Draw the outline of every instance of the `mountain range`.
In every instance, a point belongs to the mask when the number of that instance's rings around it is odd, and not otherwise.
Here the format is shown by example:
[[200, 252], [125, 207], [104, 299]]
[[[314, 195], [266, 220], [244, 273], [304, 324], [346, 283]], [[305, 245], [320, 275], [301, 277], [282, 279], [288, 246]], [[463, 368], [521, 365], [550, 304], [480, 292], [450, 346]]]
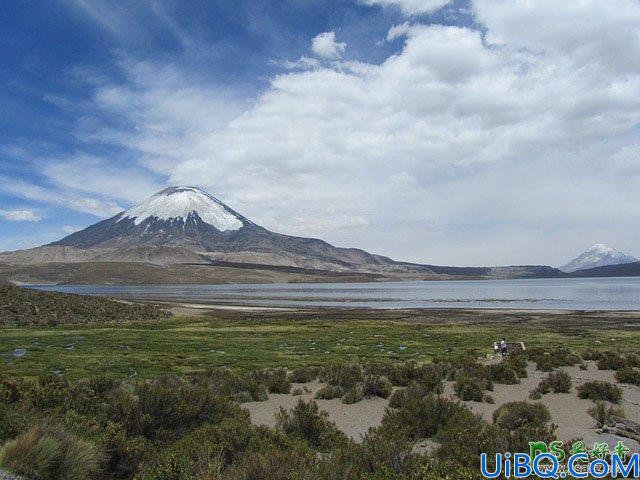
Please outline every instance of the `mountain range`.
[[354, 248], [336, 247], [322, 240], [275, 233], [253, 222], [200, 188], [189, 186], [177, 186], [164, 189], [138, 205], [50, 244], [28, 250], [0, 253], [0, 277], [26, 283], [218, 283], [248, 281], [341, 281], [399, 279], [489, 278], [560, 277], [563, 273], [552, 267], [532, 265], [499, 267], [449, 267], [402, 262]]

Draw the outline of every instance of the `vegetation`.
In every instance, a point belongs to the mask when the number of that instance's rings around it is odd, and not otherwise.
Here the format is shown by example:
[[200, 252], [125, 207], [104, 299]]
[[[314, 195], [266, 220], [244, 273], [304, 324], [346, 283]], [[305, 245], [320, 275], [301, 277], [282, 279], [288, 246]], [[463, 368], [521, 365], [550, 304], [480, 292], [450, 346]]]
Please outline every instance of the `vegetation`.
[[[116, 322], [38, 326], [11, 325], [4, 327], [0, 339], [0, 373], [0, 467], [40, 479], [86, 478], [136, 480], [342, 479], [421, 480], [477, 478], [480, 452], [528, 451], [530, 439], [549, 440], [555, 435], [547, 408], [537, 403], [515, 402], [501, 406], [490, 423], [472, 412], [464, 403], [441, 395], [444, 379], [455, 381], [457, 395], [490, 401], [486, 392], [495, 383], [516, 383], [525, 377], [528, 359], [553, 372], [547, 377], [550, 391], [567, 390], [559, 367], [581, 362], [573, 352], [591, 348], [599, 360], [597, 345], [615, 339], [626, 366], [616, 371], [620, 378], [630, 378], [626, 367], [634, 368], [640, 332], [628, 326], [628, 318], [577, 316], [561, 326], [545, 314], [512, 314], [505, 323], [484, 313], [410, 313], [384, 313], [379, 321], [366, 312], [325, 312], [314, 314], [220, 312], [214, 316], [163, 318], [147, 321], [112, 320]], [[280, 411], [275, 428], [253, 426], [240, 402], [265, 400], [269, 392], [286, 392], [316, 378], [327, 384], [321, 397], [357, 403], [368, 394], [390, 398], [380, 427], [371, 429], [359, 444], [349, 439], [332, 424], [313, 401], [299, 401], [291, 411]], [[526, 339], [528, 352], [511, 356], [493, 367], [477, 361], [493, 340], [506, 335]], [[595, 382], [580, 386], [580, 397], [614, 402], [617, 386]], [[441, 445], [430, 456], [413, 454], [413, 446], [427, 437]], [[613, 407], [594, 404], [596, 420], [620, 413]], [[19, 347], [27, 350], [20, 358], [6, 354]]]
[[530, 397], [533, 399], [538, 399], [543, 395], [551, 392], [558, 393], [570, 393], [572, 386], [572, 380], [570, 375], [566, 372], [562, 370], [549, 373], [531, 393]]
[[591, 381], [583, 384], [578, 387], [578, 394], [581, 399], [590, 399], [594, 401], [606, 401], [617, 404], [622, 400], [622, 392], [619, 387], [608, 382], [602, 381]]
[[618, 382], [636, 385], [640, 385], [640, 372], [637, 368], [626, 366], [616, 371], [615, 377]]
[[82, 325], [87, 324], [117, 323], [147, 321], [169, 318], [170, 314], [166, 311], [153, 305], [137, 303], [129, 303], [92, 296], [86, 296], [39, 291], [30, 289], [11, 286], [0, 286], [0, 326], [52, 326], [64, 324]]
[[81, 480], [93, 478], [98, 473], [102, 455], [96, 446], [69, 433], [59, 426], [47, 426], [34, 426], [7, 443], [0, 454], [0, 463], [15, 473], [31, 478], [36, 478], [44, 480], [56, 480], [60, 479], [71, 480]]
[[620, 407], [600, 400], [595, 402], [595, 405], [588, 410], [589, 415], [595, 419], [598, 427], [600, 428], [611, 423], [612, 417], [617, 417], [624, 418], [625, 416], [624, 410]]

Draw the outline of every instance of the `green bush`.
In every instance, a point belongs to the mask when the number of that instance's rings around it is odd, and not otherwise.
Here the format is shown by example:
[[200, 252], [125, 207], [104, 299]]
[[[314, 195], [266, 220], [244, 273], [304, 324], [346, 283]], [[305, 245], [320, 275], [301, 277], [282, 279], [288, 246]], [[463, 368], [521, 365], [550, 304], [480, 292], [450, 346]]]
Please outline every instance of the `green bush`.
[[455, 394], [463, 401], [473, 401], [482, 402], [484, 398], [483, 390], [487, 388], [487, 383], [482, 379], [467, 377], [461, 377], [455, 382], [454, 387]]
[[254, 440], [254, 431], [248, 419], [239, 417], [226, 420], [217, 425], [205, 424], [184, 436], [178, 441], [162, 452], [160, 456], [141, 476], [144, 480], [186, 480], [199, 479], [206, 480], [218, 478], [221, 471], [238, 459]]
[[598, 370], [618, 370], [626, 366], [625, 358], [620, 355], [616, 352], [611, 351], [603, 352], [597, 362]]
[[102, 455], [96, 446], [67, 432], [59, 426], [48, 425], [44, 426], [33, 427], [13, 440], [6, 443], [2, 450], [0, 458], [0, 464], [5, 468], [19, 475], [44, 480], [76, 480], [91, 479], [98, 473]]
[[320, 370], [319, 379], [321, 382], [340, 387], [344, 390], [351, 388], [364, 381], [364, 371], [362, 365], [352, 364], [345, 364], [343, 365], [335, 365], [326, 367]]
[[592, 348], [587, 347], [582, 350], [580, 354], [583, 360], [588, 361], [588, 360], [593, 361], [597, 361], [603, 356], [602, 352], [599, 351]]
[[528, 375], [527, 370], [527, 358], [525, 354], [521, 353], [516, 353], [507, 357], [501, 362], [508, 367], [515, 371], [519, 378], [527, 378]]
[[[225, 480], [280, 480], [305, 479], [310, 477], [313, 460], [309, 453], [298, 449], [290, 450], [275, 448], [270, 448], [262, 451], [255, 451], [246, 452], [224, 475]], [[222, 477], [206, 477], [214, 480]]]
[[620, 388], [608, 382], [602, 381], [591, 381], [583, 384], [578, 387], [578, 396], [582, 399], [590, 399], [594, 401], [598, 401], [600, 400], [607, 401], [618, 404], [622, 398], [622, 392]]
[[529, 398], [536, 399], [541, 398], [541, 395], [549, 393], [552, 391], [555, 393], [570, 393], [572, 386], [572, 380], [570, 375], [566, 372], [562, 370], [549, 373], [531, 393]]
[[112, 406], [112, 418], [121, 423], [129, 433], [134, 436], [141, 435], [150, 439], [168, 440], [177, 438], [184, 432], [193, 427], [206, 422], [216, 422], [234, 415], [246, 415], [237, 407], [232, 405], [223, 398], [215, 394], [213, 390], [204, 386], [189, 384], [178, 378], [169, 376], [157, 380], [141, 382], [135, 386], [134, 395], [125, 396]]
[[363, 396], [375, 396], [383, 398], [387, 398], [391, 395], [393, 388], [389, 380], [385, 377], [381, 377], [373, 375], [367, 375], [364, 380], [362, 386]]
[[289, 381], [293, 383], [309, 383], [317, 378], [318, 372], [316, 368], [308, 367], [301, 367], [293, 370], [289, 375]]
[[274, 393], [285, 394], [290, 393], [291, 387], [291, 382], [290, 382], [287, 370], [283, 368], [278, 368], [276, 369], [269, 369], [265, 372], [267, 376], [266, 381], [267, 388], [270, 393]]
[[[341, 398], [345, 393], [345, 391], [342, 387], [338, 386], [330, 385], [326, 385], [318, 390], [315, 395], [315, 399], [319, 399], [328, 400], [337, 398]], [[355, 388], [355, 386], [354, 386], [350, 388]]]
[[364, 395], [362, 387], [357, 386], [351, 388], [347, 390], [341, 398], [341, 402], [344, 404], [353, 404], [358, 402], [364, 399]]
[[415, 383], [411, 385], [412, 386], [396, 389], [389, 398], [389, 407], [394, 408], [401, 408], [405, 403], [411, 399], [415, 400], [420, 399], [432, 393], [421, 384]]
[[514, 369], [510, 367], [507, 362], [502, 362], [497, 364], [489, 365], [487, 369], [487, 373], [488, 379], [496, 383], [509, 385], [518, 384], [520, 381], [518, 375]]
[[615, 377], [618, 382], [636, 385], [640, 385], [640, 370], [629, 366], [627, 366], [620, 369], [615, 373]]
[[213, 389], [219, 394], [245, 401], [247, 400], [248, 396], [254, 401], [264, 401], [268, 399], [267, 389], [264, 380], [260, 380], [257, 375], [249, 373], [238, 374], [226, 368], [214, 368], [210, 370], [199, 379], [205, 385]]
[[551, 415], [548, 408], [544, 405], [539, 403], [532, 403], [520, 401], [515, 401], [503, 405], [496, 410], [493, 415], [494, 423], [505, 430], [516, 430], [525, 427], [544, 427], [551, 421]]
[[596, 421], [599, 429], [606, 425], [610, 425], [612, 422], [611, 417], [614, 416], [624, 418], [625, 416], [624, 410], [620, 407], [609, 404], [603, 401], [596, 401], [594, 406], [588, 410], [589, 415], [593, 417]]
[[399, 409], [388, 409], [382, 420], [382, 428], [389, 430], [401, 430], [411, 439], [431, 438], [440, 432], [452, 428], [456, 425], [468, 424], [481, 420], [475, 415], [462, 403], [434, 395], [430, 395], [420, 398], [408, 397]]
[[303, 439], [313, 448], [325, 449], [334, 446], [337, 442], [346, 438], [328, 418], [328, 414], [320, 410], [318, 406], [314, 401], [306, 402], [300, 400], [289, 413], [282, 407], [276, 417], [276, 428], [286, 434]]

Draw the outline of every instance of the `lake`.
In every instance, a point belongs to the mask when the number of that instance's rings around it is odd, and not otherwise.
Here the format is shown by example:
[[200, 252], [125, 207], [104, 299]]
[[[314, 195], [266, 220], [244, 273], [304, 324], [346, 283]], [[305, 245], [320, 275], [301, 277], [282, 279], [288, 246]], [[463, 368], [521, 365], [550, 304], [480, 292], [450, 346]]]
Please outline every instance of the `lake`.
[[426, 281], [366, 283], [227, 285], [155, 285], [133, 286], [90, 285], [74, 286], [39, 286], [33, 287], [45, 290], [143, 300], [156, 300], [185, 303], [283, 307], [347, 307], [391, 309], [420, 308], [540, 309], [545, 310], [640, 310], [640, 277], [618, 278], [526, 279], [492, 280]]

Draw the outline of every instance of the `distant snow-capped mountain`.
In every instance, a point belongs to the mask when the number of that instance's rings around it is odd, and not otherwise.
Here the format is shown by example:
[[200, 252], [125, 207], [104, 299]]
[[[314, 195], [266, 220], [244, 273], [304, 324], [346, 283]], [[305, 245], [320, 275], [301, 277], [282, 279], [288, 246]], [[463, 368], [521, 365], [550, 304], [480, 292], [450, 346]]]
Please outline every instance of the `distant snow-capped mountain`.
[[637, 262], [638, 260], [606, 245], [598, 243], [559, 269], [566, 272], [574, 272], [580, 270], [612, 265], [616, 265]]

